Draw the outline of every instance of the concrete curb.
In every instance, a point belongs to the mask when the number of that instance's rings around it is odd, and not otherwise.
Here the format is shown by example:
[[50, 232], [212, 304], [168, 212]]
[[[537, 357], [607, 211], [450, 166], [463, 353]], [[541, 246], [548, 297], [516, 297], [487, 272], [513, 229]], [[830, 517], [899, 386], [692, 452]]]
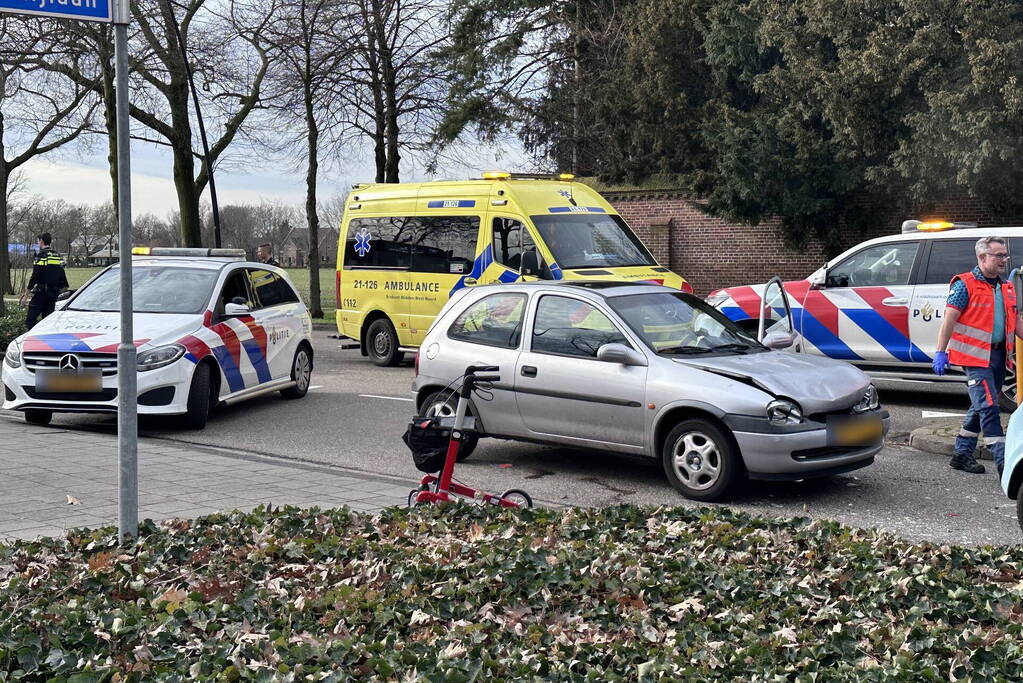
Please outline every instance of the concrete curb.
[[[910, 433], [909, 446], [918, 450], [948, 457], [953, 454], [955, 438], [960, 428], [960, 423], [947, 423], [935, 426], [931, 425], [915, 429]], [[979, 460], [993, 460], [990, 453], [984, 446], [978, 446], [975, 455]]]

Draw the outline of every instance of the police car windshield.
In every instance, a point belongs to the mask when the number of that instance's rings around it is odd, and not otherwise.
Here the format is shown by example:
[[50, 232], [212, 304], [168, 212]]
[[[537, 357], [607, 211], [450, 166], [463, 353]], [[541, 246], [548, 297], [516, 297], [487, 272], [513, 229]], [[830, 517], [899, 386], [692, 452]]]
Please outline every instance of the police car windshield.
[[531, 217], [543, 240], [561, 269], [639, 266], [655, 265], [655, 260], [620, 216], [588, 212], [547, 215], [536, 215]]
[[[188, 268], [153, 265], [149, 266], [134, 266], [132, 275], [134, 312], [142, 313], [192, 314], [204, 310], [207, 306], [219, 274], [215, 269]], [[100, 312], [116, 312], [120, 310], [120, 268], [111, 268], [103, 273], [85, 288], [77, 294], [65, 310]]]
[[607, 300], [609, 304], [644, 341], [655, 352], [667, 354], [746, 353], [763, 351], [764, 347], [758, 343], [754, 337], [743, 330], [716, 309], [690, 294], [664, 292], [611, 297]]

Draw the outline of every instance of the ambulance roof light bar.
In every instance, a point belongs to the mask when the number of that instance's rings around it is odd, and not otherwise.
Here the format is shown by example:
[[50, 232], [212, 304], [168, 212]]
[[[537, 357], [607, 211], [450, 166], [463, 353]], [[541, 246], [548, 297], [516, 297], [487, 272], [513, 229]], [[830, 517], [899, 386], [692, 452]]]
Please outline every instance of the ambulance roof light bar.
[[544, 180], [549, 180], [572, 181], [576, 175], [569, 173], [511, 173], [503, 171], [486, 171], [481, 174], [483, 179], [494, 180], [521, 179]]
[[979, 227], [976, 222], [966, 222], [932, 221], [922, 221], [913, 219], [902, 222], [902, 234], [914, 232], [938, 232], [959, 229], [970, 229]]
[[246, 255], [244, 249], [214, 248], [176, 248], [138, 246], [132, 249], [132, 256], [161, 256], [211, 258], [233, 258], [237, 260], [244, 260]]

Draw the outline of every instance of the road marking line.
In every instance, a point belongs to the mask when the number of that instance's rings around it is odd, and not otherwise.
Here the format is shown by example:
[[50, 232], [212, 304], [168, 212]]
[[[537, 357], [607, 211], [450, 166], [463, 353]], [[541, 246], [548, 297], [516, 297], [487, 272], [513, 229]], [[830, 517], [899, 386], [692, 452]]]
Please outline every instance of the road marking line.
[[312, 390], [322, 388], [322, 385], [313, 385], [309, 387], [309, 390]]
[[925, 419], [930, 418], [961, 417], [965, 417], [965, 414], [961, 413], [938, 412], [934, 411], [921, 411], [921, 416]]
[[403, 401], [408, 402], [414, 402], [416, 399], [410, 398], [378, 395], [366, 394], [359, 394], [360, 397], [373, 398], [389, 400]]

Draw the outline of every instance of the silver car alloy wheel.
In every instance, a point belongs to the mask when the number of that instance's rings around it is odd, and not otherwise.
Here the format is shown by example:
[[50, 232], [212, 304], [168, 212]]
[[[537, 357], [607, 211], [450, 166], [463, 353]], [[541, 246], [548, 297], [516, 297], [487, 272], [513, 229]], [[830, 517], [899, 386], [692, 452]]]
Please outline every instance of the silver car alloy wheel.
[[294, 365], [294, 376], [297, 387], [299, 391], [305, 392], [310, 384], [311, 370], [308, 354], [303, 348], [296, 355]]
[[427, 416], [438, 417], [453, 417], [456, 413], [455, 407], [449, 401], [445, 401], [441, 402], [437, 402], [427, 407], [425, 413]]
[[672, 462], [673, 470], [682, 484], [693, 490], [706, 490], [717, 482], [721, 472], [721, 454], [715, 441], [703, 432], [693, 431], [683, 435], [673, 445]]

